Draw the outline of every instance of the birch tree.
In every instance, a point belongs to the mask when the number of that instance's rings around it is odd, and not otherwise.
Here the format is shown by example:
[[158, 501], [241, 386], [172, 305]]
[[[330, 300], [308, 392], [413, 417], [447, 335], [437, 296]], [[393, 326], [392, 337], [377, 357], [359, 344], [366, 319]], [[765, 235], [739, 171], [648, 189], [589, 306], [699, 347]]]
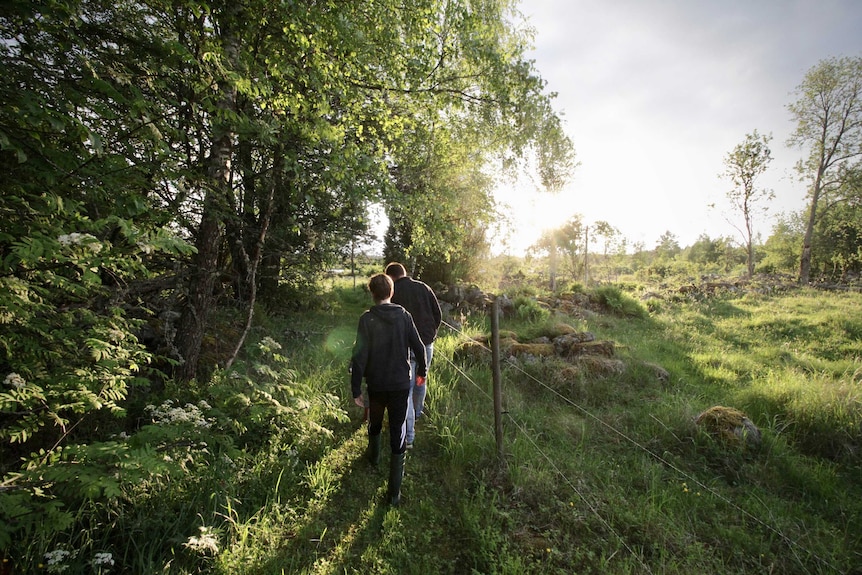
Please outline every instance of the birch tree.
[[796, 129], [789, 139], [787, 144], [801, 148], [806, 155], [796, 164], [801, 180], [808, 184], [808, 200], [807, 217], [801, 252], [798, 281], [803, 284], [810, 282], [813, 243], [816, 226], [821, 209], [827, 209], [830, 203], [841, 202], [841, 189], [847, 189], [847, 180], [860, 171], [862, 159], [862, 57], [845, 57], [823, 60], [809, 70], [795, 92], [797, 100], [787, 106], [796, 124]]
[[734, 209], [742, 215], [742, 226], [732, 223], [742, 236], [747, 256], [747, 274], [750, 279], [754, 272], [754, 250], [753, 246], [754, 230], [753, 225], [754, 215], [759, 203], [774, 198], [772, 190], [757, 187], [756, 179], [765, 172], [772, 159], [769, 143], [772, 139], [771, 135], [761, 135], [756, 131], [746, 135], [744, 141], [736, 146], [724, 159], [725, 169], [722, 175], [731, 181], [733, 188], [726, 193]]

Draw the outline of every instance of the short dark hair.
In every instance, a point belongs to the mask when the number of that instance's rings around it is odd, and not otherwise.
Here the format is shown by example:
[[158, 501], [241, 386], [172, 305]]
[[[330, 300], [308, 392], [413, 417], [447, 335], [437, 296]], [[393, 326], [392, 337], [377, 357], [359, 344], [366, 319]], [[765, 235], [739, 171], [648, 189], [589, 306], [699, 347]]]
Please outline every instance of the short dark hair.
[[394, 288], [393, 280], [387, 274], [376, 274], [369, 279], [368, 287], [375, 302], [379, 302], [392, 297]]
[[396, 262], [392, 262], [387, 265], [385, 269], [385, 274], [393, 278], [396, 279], [406, 276], [406, 270], [404, 266], [400, 263]]

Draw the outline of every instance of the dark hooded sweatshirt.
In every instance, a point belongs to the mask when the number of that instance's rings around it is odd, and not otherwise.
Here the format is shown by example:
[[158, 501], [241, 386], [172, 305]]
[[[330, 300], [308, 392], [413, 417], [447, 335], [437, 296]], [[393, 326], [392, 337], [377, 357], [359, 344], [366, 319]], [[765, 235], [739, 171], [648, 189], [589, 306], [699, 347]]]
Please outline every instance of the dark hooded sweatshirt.
[[407, 350], [412, 350], [416, 357], [417, 375], [426, 376], [425, 348], [410, 314], [400, 305], [384, 303], [372, 307], [360, 316], [351, 362], [351, 385], [353, 398], [361, 396], [361, 384], [364, 377], [370, 390], [378, 391], [392, 391], [409, 389], [411, 384], [409, 354]]
[[394, 281], [394, 292], [391, 301], [404, 307], [412, 316], [422, 341], [427, 345], [433, 344], [442, 320], [441, 309], [437, 298], [432, 289], [426, 284], [409, 276], [404, 276]]

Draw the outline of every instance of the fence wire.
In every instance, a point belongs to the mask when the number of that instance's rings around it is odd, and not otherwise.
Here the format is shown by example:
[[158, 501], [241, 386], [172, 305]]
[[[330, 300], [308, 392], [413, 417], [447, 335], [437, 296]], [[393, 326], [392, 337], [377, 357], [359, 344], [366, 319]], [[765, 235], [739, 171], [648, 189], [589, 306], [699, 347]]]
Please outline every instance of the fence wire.
[[[809, 550], [774, 527], [666, 459], [652, 451], [630, 436], [591, 412], [526, 371], [510, 359], [505, 363], [542, 387], [585, 416], [623, 439], [684, 478], [772, 533], [785, 542], [801, 567], [810, 574], [798, 552], [814, 558], [822, 564], [835, 572], [841, 572], [827, 560]], [[632, 554], [647, 571], [651, 571], [638, 554], [628, 546], [622, 536], [617, 533], [565, 474], [557, 467], [552, 458], [539, 447], [525, 428], [508, 412], [504, 412], [524, 436], [549, 463], [561, 478], [590, 509], [593, 514], [617, 537], [628, 552]], [[449, 359], [444, 357], [447, 363], [451, 366], [482, 393], [490, 399], [490, 395], [483, 389], [462, 369]], [[485, 345], [473, 340], [457, 327], [443, 321], [444, 325], [457, 334], [473, 341], [490, 354], [492, 350]], [[767, 509], [772, 516], [771, 510]]]

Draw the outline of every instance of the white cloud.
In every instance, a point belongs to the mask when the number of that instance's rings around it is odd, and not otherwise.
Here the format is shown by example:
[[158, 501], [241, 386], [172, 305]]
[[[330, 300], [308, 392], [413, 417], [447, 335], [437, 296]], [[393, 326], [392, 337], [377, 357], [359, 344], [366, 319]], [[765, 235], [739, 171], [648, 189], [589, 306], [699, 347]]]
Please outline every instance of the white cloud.
[[[557, 198], [535, 197], [521, 189], [512, 201], [519, 230], [532, 240], [516, 239], [513, 244], [532, 242], [541, 228], [557, 225], [576, 212], [589, 221], [605, 220], [621, 229], [625, 235], [650, 247], [669, 229], [686, 246], [704, 232], [713, 237], [736, 233], [711, 203], [723, 204], [728, 183], [719, 179], [725, 155], [752, 130], [773, 134], [773, 163], [759, 184], [774, 189], [778, 196], [771, 212], [803, 209], [805, 190], [791, 171], [801, 152], [784, 147], [793, 125], [786, 107], [794, 98], [792, 93], [808, 69], [829, 56], [862, 56], [862, 3], [851, 0], [748, 1], [616, 0], [541, 0], [522, 3], [522, 11], [536, 31], [535, 51], [530, 54], [550, 90], [558, 93], [557, 103], [581, 163], [570, 185]], [[764, 236], [769, 234], [771, 222], [763, 221], [757, 228]]]

